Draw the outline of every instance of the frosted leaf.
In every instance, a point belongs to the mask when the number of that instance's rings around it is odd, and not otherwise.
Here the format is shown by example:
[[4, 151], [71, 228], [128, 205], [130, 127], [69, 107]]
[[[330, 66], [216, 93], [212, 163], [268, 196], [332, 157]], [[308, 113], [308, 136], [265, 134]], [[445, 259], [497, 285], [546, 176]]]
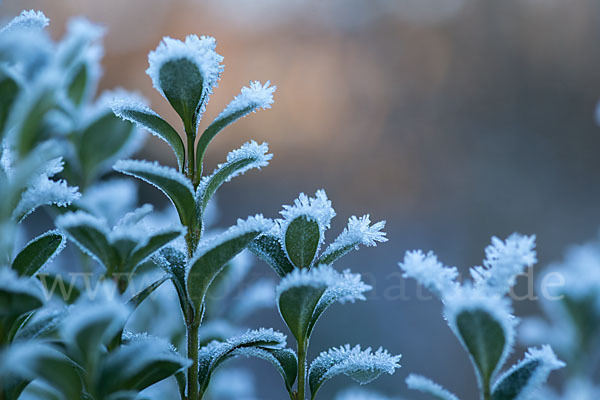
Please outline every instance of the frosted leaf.
[[[195, 193], [191, 183], [183, 174], [172, 168], [160, 165], [157, 161], [151, 162], [143, 160], [120, 160], [112, 167], [117, 171], [129, 175], [134, 176], [126, 171], [129, 169], [142, 170], [157, 175], [162, 176], [168, 179], [175, 181], [189, 189], [190, 193]], [[139, 178], [153, 185], [153, 183], [145, 179]], [[162, 191], [160, 187], [156, 186], [156, 187]]]
[[67, 24], [67, 31], [65, 37], [59, 44], [57, 50], [56, 58], [62, 63], [61, 67], [66, 67], [71, 66], [74, 61], [78, 61], [78, 58], [83, 51], [85, 47], [99, 40], [104, 36], [106, 29], [99, 24], [95, 24], [83, 17], [76, 17], [70, 19]]
[[492, 394], [507, 395], [511, 395], [516, 392], [515, 400], [523, 400], [530, 399], [535, 392], [547, 379], [551, 371], [558, 369], [563, 368], [566, 364], [559, 360], [548, 345], [544, 345], [539, 348], [529, 348], [523, 360], [516, 364], [508, 370], [497, 380], [492, 389]]
[[[86, 352], [94, 352], [98, 351], [97, 345], [113, 339], [113, 337], [123, 329], [130, 314], [131, 310], [122, 300], [116, 287], [111, 280], [98, 283], [94, 291], [83, 293], [77, 303], [70, 308], [68, 316], [64, 319], [60, 327], [60, 333], [65, 342], [83, 357], [92, 356]], [[90, 332], [89, 328], [95, 332]]]
[[399, 263], [399, 267], [404, 271], [403, 278], [414, 278], [418, 283], [424, 286], [441, 298], [452, 295], [457, 289], [459, 285], [456, 281], [458, 274], [456, 267], [446, 267], [441, 263], [433, 252], [429, 252], [425, 254], [420, 250], [416, 250], [406, 252], [403, 262]]
[[64, 229], [74, 226], [81, 225], [87, 225], [92, 227], [108, 236], [109, 230], [105, 218], [97, 217], [83, 211], [77, 211], [75, 212], [69, 212], [58, 216], [55, 222], [59, 228]]
[[44, 205], [56, 205], [60, 207], [66, 207], [74, 201], [78, 199], [81, 195], [78, 191], [78, 187], [70, 187], [65, 180], [61, 180], [55, 181], [50, 179], [45, 173], [33, 180], [27, 190], [22, 194], [19, 202], [13, 212], [13, 218], [19, 221], [23, 219], [37, 208]]
[[355, 216], [350, 217], [347, 226], [343, 231], [327, 248], [321, 256], [319, 261], [325, 263], [330, 264], [343, 255], [354, 249], [358, 250], [360, 244], [368, 247], [372, 246], [376, 246], [376, 242], [387, 242], [386, 233], [381, 231], [385, 226], [385, 221], [378, 222], [370, 226], [370, 219], [368, 214], [358, 218]]
[[81, 124], [83, 128], [104, 115], [113, 113], [113, 108], [115, 104], [119, 104], [126, 105], [125, 101], [131, 104], [135, 104], [139, 107], [146, 107], [148, 100], [139, 93], [128, 91], [119, 87], [112, 89], [103, 91], [95, 101], [93, 104], [87, 104], [83, 111], [82, 120]]
[[430, 394], [440, 399], [449, 400], [459, 400], [456, 396], [448, 391], [438, 384], [426, 377], [419, 375], [414, 374], [410, 374], [406, 379], [407, 386], [411, 389], [420, 391], [424, 393]]
[[275, 283], [269, 279], [259, 279], [235, 297], [230, 314], [233, 320], [239, 321], [245, 318], [249, 315], [260, 310], [271, 308], [275, 305]]
[[269, 329], [261, 328], [257, 330], [248, 330], [245, 334], [230, 338], [224, 342], [220, 342], [214, 341], [199, 349], [199, 365], [201, 386], [206, 387], [210, 378], [210, 375], [219, 364], [226, 359], [231, 352], [241, 347], [255, 346], [259, 346], [267, 348], [281, 348], [285, 347], [286, 341], [286, 336], [279, 332]]
[[367, 384], [385, 373], [392, 375], [399, 366], [401, 355], [393, 356], [381, 347], [374, 353], [370, 347], [364, 350], [358, 345], [352, 348], [347, 344], [338, 348], [332, 348], [327, 351], [321, 352], [319, 356], [314, 359], [310, 366], [309, 373], [309, 384], [313, 395], [324, 382], [338, 375], [346, 375], [361, 384]]
[[152, 80], [154, 88], [167, 98], [161, 86], [160, 77], [160, 71], [162, 66], [168, 62], [173, 60], [186, 59], [196, 65], [202, 77], [203, 97], [206, 99], [208, 95], [212, 94], [213, 89], [217, 84], [224, 67], [220, 64], [224, 58], [216, 53], [216, 40], [211, 37], [205, 36], [187, 35], [185, 42], [165, 36], [162, 41], [156, 49], [148, 54], [149, 68], [145, 71]]
[[19, 29], [27, 30], [34, 29], [42, 29], [49, 25], [50, 20], [46, 17], [42, 11], [28, 10], [23, 10], [19, 15], [11, 20], [7, 25], [0, 29], [0, 33], [4, 33], [12, 30]]
[[229, 173], [223, 182], [228, 182], [233, 178], [243, 174], [247, 171], [254, 168], [259, 169], [268, 165], [273, 156], [272, 154], [268, 154], [268, 145], [266, 142], [259, 145], [256, 141], [253, 140], [246, 143], [240, 148], [232, 151], [228, 153], [226, 162], [218, 165], [214, 172], [211, 175], [203, 177], [197, 191], [198, 194], [203, 192], [211, 180], [221, 171], [232, 168], [237, 163], [241, 161], [248, 160], [247, 164], [234, 170], [233, 173]]
[[[36, 299], [40, 302], [43, 302], [42, 288], [37, 279], [28, 277], [19, 277], [15, 271], [8, 267], [0, 266], [0, 291], [4, 291], [10, 293], [21, 293]], [[6, 309], [1, 311], [7, 311]]]
[[196, 250], [194, 258], [190, 261], [189, 265], [193, 265], [196, 259], [203, 256], [208, 251], [234, 238], [245, 235], [246, 233], [269, 230], [273, 224], [272, 220], [263, 217], [261, 213], [256, 215], [248, 217], [246, 220], [238, 219], [236, 225], [232, 226], [222, 233], [214, 237], [200, 241]]
[[300, 193], [299, 197], [295, 200], [293, 205], [284, 205], [283, 209], [280, 213], [284, 218], [285, 222], [283, 224], [282, 230], [285, 231], [285, 226], [298, 217], [302, 216], [306, 216], [310, 219], [317, 221], [322, 235], [323, 236], [325, 230], [329, 229], [331, 220], [336, 214], [332, 207], [331, 202], [327, 197], [326, 192], [322, 189], [317, 191], [314, 198], [310, 198], [303, 193]]
[[86, 191], [76, 204], [81, 206], [97, 216], [103, 216], [111, 226], [115, 225], [123, 215], [135, 207], [137, 200], [137, 186], [133, 180], [129, 179], [115, 178], [97, 183], [86, 190]]
[[333, 287], [341, 275], [339, 273], [329, 266], [324, 265], [310, 269], [295, 269], [284, 277], [280, 282], [276, 289], [276, 297], [278, 300], [282, 293], [292, 288], [305, 286], [318, 287]]
[[376, 392], [359, 388], [350, 388], [338, 393], [334, 399], [335, 400], [400, 400], [396, 398], [392, 398], [388, 397]]
[[236, 118], [240, 118], [252, 112], [255, 112], [260, 109], [269, 109], [273, 103], [273, 94], [277, 88], [276, 86], [270, 86], [270, 81], [268, 81], [263, 85], [258, 81], [251, 81], [248, 87], [243, 87], [240, 94], [237, 95], [226, 107], [215, 120], [222, 120], [235, 115]]
[[492, 295], [473, 287], [468, 283], [461, 287], [451, 296], [444, 298], [444, 316], [449, 326], [455, 334], [465, 349], [471, 354], [457, 325], [457, 319], [458, 315], [466, 311], [473, 312], [483, 312], [491, 316], [496, 323], [500, 324], [502, 329], [504, 342], [501, 353], [493, 371], [489, 371], [492, 377], [503, 365], [512, 350], [515, 339], [516, 326], [519, 322], [518, 318], [513, 316], [510, 301], [506, 298]]
[[516, 275], [521, 273], [526, 267], [531, 266], [537, 262], [535, 247], [535, 235], [529, 236], [513, 233], [504, 241], [496, 237], [492, 237], [492, 244], [485, 248], [486, 258], [483, 263], [485, 267], [475, 267], [471, 269], [471, 274], [476, 286], [484, 288], [491, 293], [496, 293], [500, 295], [505, 295], [513, 285]]

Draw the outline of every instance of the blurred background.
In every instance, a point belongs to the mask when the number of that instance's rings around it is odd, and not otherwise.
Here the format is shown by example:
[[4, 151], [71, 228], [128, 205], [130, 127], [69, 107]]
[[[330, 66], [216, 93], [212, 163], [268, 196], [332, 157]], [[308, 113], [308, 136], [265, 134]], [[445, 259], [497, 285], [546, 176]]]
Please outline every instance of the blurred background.
[[[476, 383], [469, 360], [441, 317], [441, 306], [437, 300], [418, 300], [415, 282], [402, 280], [396, 264], [410, 248], [434, 249], [444, 263], [465, 269], [481, 262], [491, 235], [505, 237], [514, 231], [537, 235], [539, 263], [533, 274], [540, 274], [545, 264], [559, 259], [567, 246], [596, 236], [600, 221], [600, 130], [594, 122], [594, 109], [600, 93], [600, 2], [592, 0], [507, 0], [500, 2], [477, 0], [100, 0], [5, 0], [0, 6], [0, 18], [9, 18], [28, 8], [41, 9], [51, 20], [51, 36], [59, 39], [70, 16], [83, 15], [106, 26], [103, 88], [121, 87], [141, 92], [158, 112], [177, 124], [176, 115], [153, 88], [145, 72], [148, 54], [166, 34], [181, 39], [189, 33], [217, 37], [217, 51], [225, 57], [225, 73], [208, 106], [204, 124], [213, 119], [249, 80], [269, 80], [278, 86], [273, 109], [250, 116], [221, 133], [210, 147], [207, 162], [209, 170], [224, 159], [228, 151], [251, 139], [269, 142], [274, 157], [269, 167], [226, 184], [219, 194], [220, 225], [229, 226], [239, 217], [260, 212], [272, 218], [301, 191], [312, 195], [316, 189], [325, 188], [338, 214], [328, 239], [333, 240], [351, 215], [370, 213], [373, 220], [387, 219], [388, 243], [354, 253], [339, 264], [363, 275], [374, 288], [366, 303], [333, 307], [318, 325], [312, 342], [310, 359], [328, 347], [344, 343], [381, 346], [403, 355], [400, 372], [380, 379], [372, 386], [387, 394], [423, 398], [407, 390], [403, 379], [411, 372], [428, 375], [464, 399], [474, 399]], [[262, 398], [269, 400], [285, 397], [277, 374], [265, 367], [257, 376]], [[139, 157], [175, 166], [175, 160], [164, 143], [151, 136]], [[264, 312], [251, 326], [270, 325], [285, 331], [275, 310]], [[326, 400], [350, 381], [340, 378], [325, 385], [320, 396]], [[164, 200], [152, 187], [140, 186], [143, 201], [162, 205]], [[517, 315], [535, 314], [539, 308], [535, 301], [516, 302]], [[267, 265], [261, 264], [256, 273], [271, 275]], [[522, 281], [515, 292], [524, 294], [528, 284]], [[512, 359], [521, 358], [522, 349], [518, 349]]]

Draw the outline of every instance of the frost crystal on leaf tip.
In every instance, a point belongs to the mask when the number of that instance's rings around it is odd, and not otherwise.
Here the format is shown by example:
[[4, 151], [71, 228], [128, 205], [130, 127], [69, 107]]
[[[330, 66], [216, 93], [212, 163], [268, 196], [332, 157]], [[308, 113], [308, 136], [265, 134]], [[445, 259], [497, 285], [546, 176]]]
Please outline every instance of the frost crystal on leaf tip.
[[1, 32], [8, 31], [14, 29], [41, 29], [48, 26], [50, 20], [40, 11], [36, 11], [32, 9], [28, 11], [24, 9], [18, 16], [14, 18], [4, 27], [0, 31]]
[[226, 177], [225, 182], [227, 182], [236, 177], [243, 174], [249, 170], [255, 168], [259, 169], [268, 165], [274, 154], [268, 154], [268, 143], [264, 142], [260, 145], [255, 141], [253, 140], [246, 143], [239, 148], [228, 153], [226, 162], [218, 165], [211, 175], [203, 176], [197, 190], [197, 196], [202, 194], [206, 186], [217, 173], [224, 168], [244, 159], [254, 160], [243, 167], [238, 169]]
[[273, 94], [277, 88], [276, 86], [269, 86], [271, 81], [267, 81], [263, 86], [259, 81], [251, 81], [249, 87], [243, 87], [240, 94], [235, 97], [219, 115], [216, 119], [221, 119], [236, 113], [241, 112], [245, 115], [251, 112], [256, 112], [259, 108], [266, 109], [270, 108], [274, 101], [273, 98]]
[[272, 227], [273, 221], [267, 218], [264, 218], [262, 214], [258, 214], [254, 216], [249, 216], [246, 220], [238, 219], [236, 225], [230, 227], [224, 232], [220, 234], [202, 241], [199, 243], [195, 253], [195, 257], [190, 262], [191, 266], [197, 258], [202, 256], [211, 249], [236, 237], [244, 235], [251, 232], [264, 232], [268, 230]]
[[436, 396], [436, 398], [448, 400], [458, 400], [458, 398], [453, 394], [449, 392], [441, 386], [435, 382], [423, 376], [414, 374], [410, 374], [406, 379], [406, 383], [409, 389], [417, 390], [422, 392], [429, 393]]
[[396, 368], [400, 368], [399, 362], [402, 355], [391, 356], [388, 351], [380, 347], [376, 352], [372, 352], [370, 347], [362, 351], [359, 344], [352, 348], [347, 344], [338, 348], [332, 348], [319, 354], [311, 364], [310, 370], [317, 368], [326, 370], [322, 380], [327, 380], [334, 376], [341, 374], [345, 374], [361, 384], [365, 384], [370, 382], [379, 376], [384, 373], [393, 374]]
[[409, 277], [414, 279], [442, 298], [452, 295], [459, 286], [455, 280], [458, 276], [458, 270], [454, 267], [446, 267], [440, 262], [435, 254], [431, 251], [425, 254], [420, 250], [416, 250], [406, 252], [403, 262], [399, 263], [399, 267], [404, 271], [403, 278]]
[[535, 247], [535, 235], [527, 236], [514, 233], [504, 241], [496, 237], [492, 237], [492, 243], [485, 248], [486, 258], [483, 263], [485, 267], [475, 267], [471, 269], [471, 274], [476, 285], [488, 291], [502, 295], [507, 293], [509, 289], [514, 283], [515, 276], [523, 271], [523, 269], [537, 262]]
[[195, 35], [187, 35], [185, 42], [165, 36], [162, 41], [155, 50], [148, 54], [149, 67], [146, 72], [152, 80], [154, 87], [164, 96], [160, 83], [160, 69], [168, 61], [180, 59], [187, 59], [197, 66], [203, 78], [204, 95], [212, 93], [212, 89], [217, 86], [218, 81], [223, 68], [221, 64], [223, 57], [216, 53], [216, 41], [213, 37], [203, 36], [199, 38]]
[[314, 219], [319, 225], [322, 235], [330, 226], [331, 220], [336, 214], [332, 207], [331, 202], [327, 197], [326, 192], [322, 189], [317, 191], [314, 198], [310, 198], [303, 193], [300, 193], [299, 197], [295, 200], [293, 205], [284, 205], [283, 209], [280, 213], [288, 223], [301, 216], [306, 216], [310, 219]]
[[380, 221], [370, 226], [370, 217], [368, 214], [358, 218], [355, 215], [349, 218], [347, 227], [342, 232], [328, 247], [323, 254], [322, 257], [327, 255], [347, 246], [353, 246], [356, 250], [360, 244], [368, 247], [372, 246], [376, 246], [377, 242], [385, 242], [389, 239], [386, 238], [386, 233], [381, 230], [385, 228], [386, 221]]

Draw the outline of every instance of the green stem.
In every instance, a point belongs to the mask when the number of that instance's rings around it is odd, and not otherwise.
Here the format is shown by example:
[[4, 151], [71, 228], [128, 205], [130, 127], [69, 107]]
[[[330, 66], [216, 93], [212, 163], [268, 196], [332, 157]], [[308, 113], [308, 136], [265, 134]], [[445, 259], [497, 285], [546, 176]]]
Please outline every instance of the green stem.
[[189, 129], [186, 129], [187, 143], [187, 169], [186, 174], [188, 178], [191, 182], [195, 182], [197, 179], [195, 171], [195, 148], [194, 144], [195, 140], [195, 136], [194, 132]]
[[298, 385], [297, 387], [298, 391], [297, 400], [305, 400], [306, 398], [305, 394], [306, 378], [306, 356], [308, 345], [308, 338], [298, 342]]
[[187, 328], [187, 356], [192, 360], [192, 364], [188, 370], [187, 379], [187, 385], [188, 389], [187, 394], [187, 400], [200, 400], [199, 391], [198, 368], [199, 361], [198, 356], [198, 336], [199, 324], [192, 322]]

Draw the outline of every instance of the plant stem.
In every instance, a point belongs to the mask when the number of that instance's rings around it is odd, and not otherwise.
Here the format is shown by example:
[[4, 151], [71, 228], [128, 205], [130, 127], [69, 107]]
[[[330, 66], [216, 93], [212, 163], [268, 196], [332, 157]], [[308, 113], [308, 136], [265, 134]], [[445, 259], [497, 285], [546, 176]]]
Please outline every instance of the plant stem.
[[192, 360], [192, 364], [188, 370], [187, 379], [187, 385], [188, 389], [187, 394], [187, 400], [199, 400], [198, 362], [198, 337], [199, 323], [193, 322], [187, 326], [187, 356]]
[[195, 136], [194, 132], [190, 129], [186, 128], [187, 144], [187, 169], [186, 174], [188, 178], [189, 178], [191, 182], [196, 182], [195, 169], [195, 150], [194, 146], [195, 142]]
[[297, 387], [298, 391], [297, 400], [305, 400], [306, 372], [306, 356], [308, 345], [308, 338], [298, 342], [298, 385]]

